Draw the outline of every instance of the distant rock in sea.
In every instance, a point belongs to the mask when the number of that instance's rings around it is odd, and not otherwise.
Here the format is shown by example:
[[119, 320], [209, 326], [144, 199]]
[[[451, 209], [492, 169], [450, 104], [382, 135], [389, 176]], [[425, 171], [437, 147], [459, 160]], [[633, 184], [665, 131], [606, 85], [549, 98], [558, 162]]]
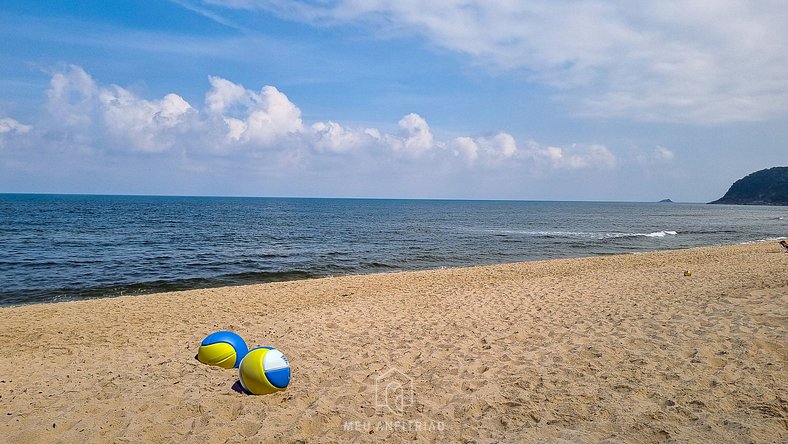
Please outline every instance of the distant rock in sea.
[[673, 203], [673, 201], [671, 199], [667, 198], [668, 199], [663, 199], [658, 202], [660, 203]]
[[723, 197], [710, 203], [717, 204], [760, 205], [788, 205], [788, 167], [774, 167], [752, 173], [734, 183]]

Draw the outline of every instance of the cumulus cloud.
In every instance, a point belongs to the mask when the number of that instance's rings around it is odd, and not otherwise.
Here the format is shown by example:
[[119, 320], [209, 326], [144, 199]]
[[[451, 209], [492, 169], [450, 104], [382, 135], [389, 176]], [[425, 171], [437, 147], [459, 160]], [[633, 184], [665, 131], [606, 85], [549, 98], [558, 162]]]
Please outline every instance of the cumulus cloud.
[[480, 137], [474, 138], [465, 136], [456, 138], [451, 141], [449, 145], [454, 155], [465, 159], [470, 164], [474, 164], [481, 157], [491, 163], [496, 163], [504, 160], [513, 158], [519, 153], [516, 142], [513, 136], [507, 133], [499, 133], [491, 137]]
[[93, 119], [93, 115], [97, 104], [96, 99], [98, 92], [98, 87], [92, 77], [80, 67], [75, 65], [70, 65], [62, 71], [54, 73], [50, 81], [50, 87], [47, 92], [47, 107], [50, 114], [59, 116], [58, 121], [64, 126], [72, 127], [90, 125]]
[[[332, 121], [326, 122], [315, 122], [311, 127], [313, 138], [313, 146], [318, 150], [334, 152], [346, 152], [355, 149], [372, 141], [380, 138], [380, 133], [370, 129], [361, 131], [345, 128], [341, 125]], [[368, 131], [372, 131], [371, 135]]]
[[529, 146], [527, 154], [537, 165], [545, 165], [553, 169], [564, 169], [573, 170], [590, 168], [605, 169], [613, 168], [617, 164], [617, 159], [606, 146], [597, 144], [585, 145], [574, 144], [568, 147], [564, 147], [548, 146], [544, 147], [533, 141], [529, 141]]
[[100, 91], [98, 98], [107, 130], [119, 137], [124, 139], [132, 146], [144, 152], [154, 152], [166, 150], [174, 144], [175, 140], [163, 138], [167, 132], [185, 123], [190, 113], [193, 109], [189, 103], [176, 94], [168, 94], [160, 100], [149, 101], [137, 97], [131, 92], [116, 86]]
[[89, 144], [105, 137], [113, 143], [124, 146], [133, 151], [158, 152], [166, 150], [176, 143], [188, 121], [195, 111], [188, 102], [176, 94], [169, 94], [158, 100], [147, 100], [139, 97], [132, 92], [116, 85], [99, 86], [92, 77], [79, 66], [71, 65], [62, 71], [53, 74], [47, 94], [47, 109], [50, 116], [42, 126], [45, 130], [49, 130], [63, 138], [75, 141], [79, 144]]
[[228, 80], [217, 77], [210, 77], [211, 89], [206, 95], [206, 104], [209, 112], [222, 116], [227, 126], [227, 136], [230, 140], [244, 143], [251, 142], [263, 145], [268, 145], [287, 135], [301, 132], [303, 128], [300, 109], [288, 99], [288, 97], [273, 86], [264, 86], [258, 94]]
[[414, 112], [403, 117], [398, 123], [399, 127], [402, 129], [401, 137], [389, 137], [388, 140], [393, 150], [397, 152], [401, 152], [414, 157], [420, 156], [433, 148], [435, 144], [431, 130], [425, 119]]
[[540, 0], [524, 1], [450, 0], [421, 1], [341, 0], [328, 2], [294, 1], [285, 3], [268, 0], [205, 0], [210, 4], [229, 8], [262, 9], [290, 18], [320, 25], [361, 25], [382, 35], [420, 35], [434, 45], [465, 54], [482, 64], [521, 73], [532, 80], [554, 88], [554, 95], [583, 114], [594, 116], [616, 116], [644, 120], [715, 123], [783, 118], [788, 112], [788, 17], [784, 2], [777, 0], [750, 1], [746, 0], [668, 0], [634, 5], [624, 0]]
[[240, 104], [247, 108], [254, 104], [252, 99], [255, 94], [240, 85], [219, 77], [210, 76], [209, 81], [211, 85], [211, 89], [207, 92], [205, 101], [207, 106], [207, 110], [214, 113], [222, 114], [235, 105]]
[[462, 157], [471, 163], [475, 162], [479, 156], [479, 147], [475, 140], [470, 137], [464, 136], [455, 138], [451, 143], [451, 147], [455, 156]]

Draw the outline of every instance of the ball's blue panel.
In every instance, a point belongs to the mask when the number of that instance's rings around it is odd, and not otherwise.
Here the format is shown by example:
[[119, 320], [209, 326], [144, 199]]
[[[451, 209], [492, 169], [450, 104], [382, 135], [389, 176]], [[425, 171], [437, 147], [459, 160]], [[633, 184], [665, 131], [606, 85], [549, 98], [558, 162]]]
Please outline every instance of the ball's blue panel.
[[265, 372], [265, 376], [272, 385], [278, 388], [284, 388], [288, 386], [290, 379], [290, 367], [282, 368], [281, 369], [269, 370]]

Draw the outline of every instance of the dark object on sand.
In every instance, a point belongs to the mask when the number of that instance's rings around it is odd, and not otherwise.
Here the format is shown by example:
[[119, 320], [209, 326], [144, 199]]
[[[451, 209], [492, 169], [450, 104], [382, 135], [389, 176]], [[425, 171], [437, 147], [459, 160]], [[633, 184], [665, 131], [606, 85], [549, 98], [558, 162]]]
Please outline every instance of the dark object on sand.
[[788, 251], [788, 241], [784, 240], [783, 240], [779, 242], [781, 246], [782, 245], [785, 249], [787, 253]]

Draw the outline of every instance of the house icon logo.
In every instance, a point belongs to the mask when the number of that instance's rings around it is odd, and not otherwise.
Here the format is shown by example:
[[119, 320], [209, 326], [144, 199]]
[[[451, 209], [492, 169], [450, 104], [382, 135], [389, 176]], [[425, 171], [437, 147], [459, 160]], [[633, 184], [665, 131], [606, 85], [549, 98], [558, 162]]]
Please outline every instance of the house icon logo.
[[384, 373], [378, 376], [375, 380], [375, 407], [386, 409], [394, 413], [402, 415], [406, 407], [413, 405], [414, 393], [414, 385], [412, 379], [402, 372], [395, 368], [391, 368]]

